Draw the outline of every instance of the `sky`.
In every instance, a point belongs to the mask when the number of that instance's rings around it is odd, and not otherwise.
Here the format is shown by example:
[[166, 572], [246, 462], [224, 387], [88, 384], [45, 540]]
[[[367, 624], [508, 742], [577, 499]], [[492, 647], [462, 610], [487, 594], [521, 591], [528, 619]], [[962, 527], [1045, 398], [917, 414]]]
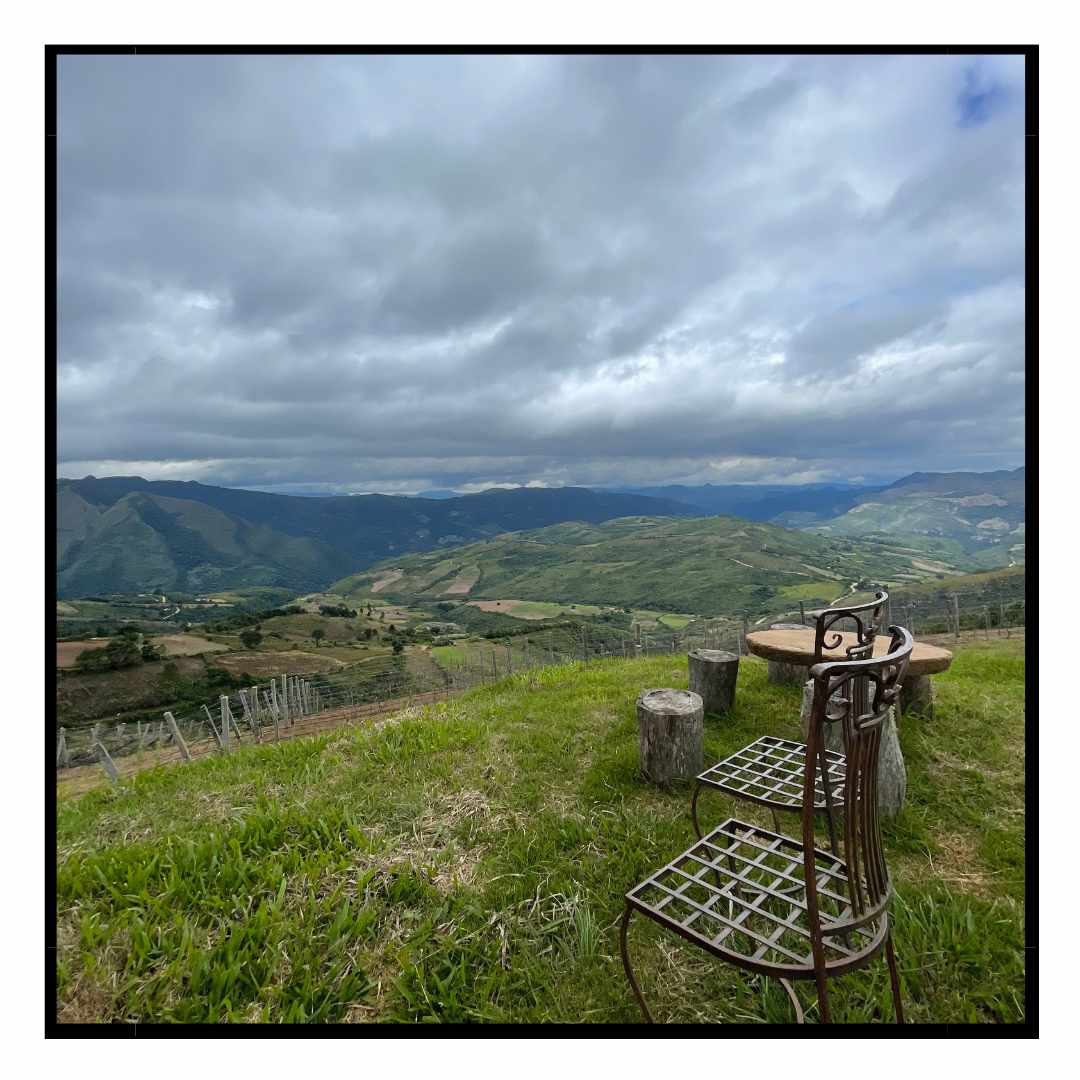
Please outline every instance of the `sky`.
[[58, 476], [131, 475], [294, 492], [477, 490], [494, 485], [583, 486], [892, 480], [909, 472], [1017, 468], [1024, 460], [1024, 68], [1021, 56], [168, 56], [61, 56], [58, 95]]

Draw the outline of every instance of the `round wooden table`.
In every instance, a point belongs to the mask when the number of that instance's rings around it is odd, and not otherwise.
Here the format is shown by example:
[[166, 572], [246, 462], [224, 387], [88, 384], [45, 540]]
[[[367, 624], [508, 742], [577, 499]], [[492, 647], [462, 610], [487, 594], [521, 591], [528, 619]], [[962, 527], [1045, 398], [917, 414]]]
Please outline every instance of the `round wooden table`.
[[[745, 638], [750, 652], [768, 661], [772, 681], [805, 681], [809, 676], [808, 670], [813, 660], [815, 634], [813, 628], [787, 625], [749, 633]], [[929, 676], [945, 671], [951, 664], [953, 656], [949, 650], [916, 641], [909, 661], [908, 670], [901, 692], [901, 707], [904, 712], [911, 709], [932, 715], [933, 689]], [[842, 633], [843, 641], [839, 648], [823, 651], [823, 661], [846, 660], [845, 649], [858, 644], [855, 633]], [[882, 656], [888, 652], [891, 637], [887, 634], [878, 634], [874, 643], [873, 656]]]

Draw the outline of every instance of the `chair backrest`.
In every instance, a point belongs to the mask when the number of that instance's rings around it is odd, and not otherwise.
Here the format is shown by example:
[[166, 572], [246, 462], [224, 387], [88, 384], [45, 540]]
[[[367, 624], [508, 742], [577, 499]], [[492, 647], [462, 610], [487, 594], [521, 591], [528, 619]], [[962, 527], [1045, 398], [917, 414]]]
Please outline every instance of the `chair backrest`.
[[831, 935], [858, 927], [875, 919], [887, 906], [892, 889], [882, 847], [878, 811], [878, 761], [882, 735], [889, 708], [896, 703], [913, 647], [912, 634], [904, 627], [890, 626], [891, 639], [888, 653], [877, 658], [819, 663], [810, 669], [814, 690], [806, 753], [803, 824], [806, 866], [807, 900], [812, 936], [822, 934], [818, 898], [818, 876], [822, 870], [814, 855], [814, 795], [826, 723], [840, 723], [846, 762], [842, 812], [844, 859], [847, 865], [850, 913], [842, 918], [839, 911], [832, 911], [826, 934]]
[[849, 619], [855, 624], [856, 642], [845, 650], [848, 660], [866, 659], [872, 656], [877, 627], [881, 621], [889, 598], [888, 592], [883, 589], [878, 589], [873, 600], [862, 604], [827, 608], [807, 612], [814, 620], [815, 629], [814, 664], [823, 662], [825, 651], [839, 648], [843, 643], [842, 632], [831, 630], [836, 624]]

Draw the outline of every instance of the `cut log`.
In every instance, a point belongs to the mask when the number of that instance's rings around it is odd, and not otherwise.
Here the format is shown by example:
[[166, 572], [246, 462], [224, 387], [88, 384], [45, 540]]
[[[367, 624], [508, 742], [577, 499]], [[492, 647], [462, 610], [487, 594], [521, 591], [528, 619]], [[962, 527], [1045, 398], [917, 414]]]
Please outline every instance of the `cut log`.
[[694, 649], [688, 653], [689, 689], [701, 697], [705, 714], [726, 714], [733, 709], [739, 662], [737, 654], [720, 650]]
[[704, 709], [702, 699], [697, 693], [667, 688], [645, 690], [637, 700], [641, 775], [654, 783], [666, 787], [674, 780], [693, 779], [704, 769], [703, 738], [703, 723]]
[[[890, 708], [883, 724], [878, 763], [878, 807], [880, 816], [886, 819], [894, 817], [902, 810], [905, 802], [907, 781], [906, 770], [898, 735], [895, 706]], [[808, 738], [810, 716], [813, 704], [814, 684], [812, 679], [805, 683], [800, 719], [803, 738]], [[840, 753], [845, 753], [840, 722], [825, 722], [825, 748]], [[875, 692], [872, 684], [869, 692]]]

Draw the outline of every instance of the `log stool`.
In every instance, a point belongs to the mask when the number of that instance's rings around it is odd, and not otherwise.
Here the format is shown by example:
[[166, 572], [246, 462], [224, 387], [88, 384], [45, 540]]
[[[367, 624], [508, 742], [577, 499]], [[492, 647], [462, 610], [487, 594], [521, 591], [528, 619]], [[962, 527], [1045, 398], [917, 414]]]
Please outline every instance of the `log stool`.
[[689, 690], [701, 696], [705, 714], [725, 714], [731, 711], [734, 701], [739, 662], [738, 655], [725, 651], [698, 648], [688, 652]]
[[702, 699], [697, 693], [667, 688], [644, 690], [636, 702], [639, 731], [640, 766], [642, 775], [653, 783], [666, 787], [678, 779], [692, 779], [703, 770], [703, 723], [704, 709]]

